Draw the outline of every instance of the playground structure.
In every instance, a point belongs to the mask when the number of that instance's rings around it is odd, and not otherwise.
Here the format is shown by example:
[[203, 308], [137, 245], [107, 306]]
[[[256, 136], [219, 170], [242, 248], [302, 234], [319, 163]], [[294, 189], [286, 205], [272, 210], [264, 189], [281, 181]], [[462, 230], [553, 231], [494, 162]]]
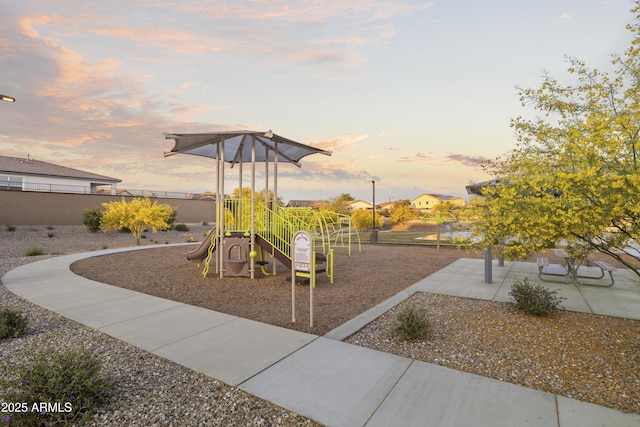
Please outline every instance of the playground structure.
[[[221, 279], [226, 276], [255, 278], [255, 274], [259, 267], [263, 274], [276, 274], [275, 258], [288, 269], [292, 269], [292, 236], [299, 231], [305, 231], [314, 237], [314, 253], [317, 253], [318, 270], [325, 271], [333, 283], [333, 247], [346, 246], [351, 254], [351, 243], [357, 243], [360, 251], [360, 239], [357, 231], [351, 224], [349, 217], [332, 212], [316, 211], [309, 208], [286, 208], [278, 205], [277, 188], [278, 164], [284, 162], [300, 167], [299, 159], [312, 154], [330, 155], [330, 152], [289, 140], [273, 133], [269, 132], [244, 131], [222, 132], [199, 134], [165, 134], [165, 139], [175, 139], [175, 147], [165, 157], [180, 153], [209, 157], [216, 159], [216, 225], [198, 248], [186, 254], [188, 259], [203, 265], [203, 276], [207, 276], [212, 265]], [[225, 198], [224, 194], [226, 162], [232, 168], [238, 165], [238, 198]], [[266, 201], [256, 201], [256, 165], [260, 163], [264, 164], [264, 193]], [[250, 198], [243, 197], [243, 163], [250, 163]], [[273, 190], [270, 189], [270, 164], [272, 164], [272, 176]], [[271, 272], [266, 268], [271, 264]]]
[[[220, 233], [217, 226], [212, 229], [202, 243], [195, 249], [187, 253], [187, 259], [203, 265], [203, 276], [207, 276], [212, 262], [218, 274], [222, 268], [224, 276], [243, 277], [253, 277], [251, 271], [259, 267], [263, 275], [276, 275], [276, 263], [268, 261], [276, 259], [288, 269], [291, 269], [292, 255], [292, 236], [298, 231], [306, 231], [313, 237], [318, 266], [317, 272], [325, 272], [333, 283], [333, 267], [334, 247], [345, 247], [350, 256], [352, 244], [357, 244], [358, 250], [362, 247], [357, 229], [353, 227], [348, 216], [328, 211], [321, 211], [305, 208], [268, 207], [264, 202], [254, 202], [254, 236], [250, 231], [251, 218], [249, 209], [242, 209], [251, 204], [251, 199], [227, 199], [223, 202], [225, 206], [224, 225], [224, 236]], [[216, 249], [224, 245], [225, 249], [217, 252], [223, 256], [215, 257]], [[251, 247], [252, 236], [256, 246]], [[267, 271], [270, 264], [272, 271]]]

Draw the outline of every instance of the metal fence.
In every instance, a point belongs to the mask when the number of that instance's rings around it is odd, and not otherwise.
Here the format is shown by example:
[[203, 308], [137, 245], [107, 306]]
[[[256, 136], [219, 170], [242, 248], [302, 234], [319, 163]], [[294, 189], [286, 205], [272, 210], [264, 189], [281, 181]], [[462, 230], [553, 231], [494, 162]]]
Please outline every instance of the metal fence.
[[172, 198], [177, 199], [182, 199], [205, 198], [200, 194], [189, 193], [183, 192], [175, 192], [152, 190], [146, 190], [130, 189], [113, 191], [110, 189], [100, 189], [96, 191], [96, 189], [84, 186], [38, 183], [31, 182], [25, 183], [16, 183], [4, 181], [0, 183], [0, 191], [26, 191], [56, 193], [86, 194], [115, 195], [129, 197]]

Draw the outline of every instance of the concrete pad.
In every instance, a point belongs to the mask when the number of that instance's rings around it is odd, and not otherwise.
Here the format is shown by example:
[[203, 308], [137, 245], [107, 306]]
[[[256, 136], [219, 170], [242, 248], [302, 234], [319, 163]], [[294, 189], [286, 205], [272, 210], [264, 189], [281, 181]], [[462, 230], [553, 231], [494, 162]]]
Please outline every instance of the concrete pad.
[[317, 336], [273, 326], [241, 318], [237, 318], [211, 329], [165, 346], [156, 349], [154, 353], [185, 366], [213, 377], [232, 385], [237, 385], [260, 372], [317, 338]]
[[529, 277], [531, 279], [538, 276], [538, 268], [535, 263], [527, 262], [513, 262], [510, 271], [510, 276], [516, 276], [522, 279], [525, 277]]
[[73, 307], [65, 309], [55, 310], [60, 314], [73, 320], [91, 327], [98, 329], [108, 325], [115, 324], [127, 320], [164, 310], [181, 305], [181, 303], [148, 295], [131, 291], [128, 292], [132, 293], [126, 297], [104, 302]]
[[[409, 359], [323, 338], [319, 338], [270, 368], [240, 385], [242, 389], [328, 426], [358, 427], [363, 426], [411, 363]], [[396, 420], [391, 425], [408, 425]]]
[[494, 283], [490, 284], [484, 283], [484, 276], [478, 276], [476, 275], [468, 276], [453, 274], [436, 274], [431, 275], [415, 284], [412, 288], [417, 291], [472, 298], [487, 300], [492, 300], [496, 293], [499, 287], [499, 283]]
[[160, 311], [100, 328], [100, 331], [141, 348], [150, 351], [190, 337], [238, 318], [237, 317], [185, 304]]
[[366, 425], [367, 427], [408, 426], [428, 425], [433, 426], [490, 426], [494, 427], [535, 426], [545, 427], [557, 425], [556, 402], [554, 395], [503, 382], [482, 377], [422, 362], [414, 362]]
[[558, 418], [560, 427], [636, 427], [640, 426], [640, 414], [635, 414], [625, 413], [612, 409], [568, 398], [562, 396], [558, 396]]
[[585, 286], [581, 286], [580, 291], [584, 298], [592, 309], [593, 313], [598, 314], [640, 320], [640, 291], [618, 290], [614, 288], [601, 288]]

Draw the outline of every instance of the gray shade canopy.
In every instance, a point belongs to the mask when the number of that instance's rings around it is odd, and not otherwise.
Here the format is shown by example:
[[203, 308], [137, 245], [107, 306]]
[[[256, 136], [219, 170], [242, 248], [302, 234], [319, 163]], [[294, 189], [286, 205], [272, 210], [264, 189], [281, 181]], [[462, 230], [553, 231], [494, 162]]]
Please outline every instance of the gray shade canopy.
[[[188, 134], [165, 134], [165, 139], [175, 139], [175, 145], [165, 156], [181, 153], [214, 158], [223, 157], [224, 162], [235, 163], [244, 163], [253, 161], [260, 162], [288, 162], [300, 167], [300, 160], [306, 156], [317, 153], [331, 156], [331, 152], [293, 141], [273, 133], [269, 130], [268, 132], [250, 131], [235, 131]], [[252, 152], [255, 140], [255, 154]]]
[[486, 181], [482, 182], [473, 184], [466, 186], [466, 190], [468, 194], [473, 195], [479, 196], [483, 196], [483, 189], [486, 187], [491, 187], [495, 186], [500, 183], [500, 179], [493, 179]]

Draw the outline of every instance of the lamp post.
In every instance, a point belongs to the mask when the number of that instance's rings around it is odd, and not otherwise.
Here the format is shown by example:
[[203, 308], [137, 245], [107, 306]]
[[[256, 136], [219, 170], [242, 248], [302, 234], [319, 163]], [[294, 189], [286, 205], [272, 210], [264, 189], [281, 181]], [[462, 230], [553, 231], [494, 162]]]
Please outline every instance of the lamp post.
[[372, 202], [373, 200], [372, 209], [372, 229], [370, 238], [370, 242], [373, 243], [377, 243], [378, 239], [378, 234], [376, 226], [375, 209], [376, 209], [375, 202], [375, 180], [371, 180], [370, 183], [371, 181], [373, 187]]
[[0, 100], [7, 102], [15, 102], [15, 98], [5, 95], [0, 94]]

